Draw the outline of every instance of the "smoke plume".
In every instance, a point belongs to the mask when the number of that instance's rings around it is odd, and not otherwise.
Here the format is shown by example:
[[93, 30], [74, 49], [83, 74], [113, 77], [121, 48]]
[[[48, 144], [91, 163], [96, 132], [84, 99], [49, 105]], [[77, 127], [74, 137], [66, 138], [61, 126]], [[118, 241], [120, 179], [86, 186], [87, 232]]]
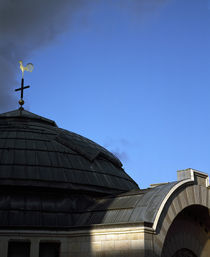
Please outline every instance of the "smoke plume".
[[120, 149], [116, 149], [111, 151], [120, 161], [124, 162], [128, 161], [129, 157], [128, 159], [128, 155], [125, 151], [121, 151]]
[[103, 146], [115, 155], [120, 161], [125, 162], [129, 160], [129, 154], [128, 156], [129, 149], [132, 144], [127, 140], [123, 138], [119, 139], [113, 139], [109, 138], [111, 139], [106, 139], [106, 143], [103, 144]]
[[13, 89], [19, 84], [17, 81], [17, 67], [18, 61], [26, 59], [32, 52], [38, 48], [46, 45], [50, 42], [60, 33], [64, 32], [70, 25], [75, 13], [78, 9], [83, 8], [88, 4], [99, 4], [103, 2], [111, 7], [113, 5], [134, 10], [140, 16], [146, 11], [147, 11], [166, 1], [167, 0], [0, 0], [0, 80], [0, 112], [8, 110], [8, 107], [11, 108], [15, 107], [14, 94]]
[[18, 85], [16, 80], [17, 74], [16, 75], [17, 69], [18, 61], [26, 59], [32, 51], [51, 42], [58, 34], [63, 32], [68, 27], [75, 12], [79, 8], [85, 5], [85, 0], [21, 0], [0, 0], [0, 80], [1, 78], [0, 87], [0, 111], [4, 111], [8, 109], [8, 107], [14, 107], [15, 102], [12, 95], [14, 95], [13, 90]]

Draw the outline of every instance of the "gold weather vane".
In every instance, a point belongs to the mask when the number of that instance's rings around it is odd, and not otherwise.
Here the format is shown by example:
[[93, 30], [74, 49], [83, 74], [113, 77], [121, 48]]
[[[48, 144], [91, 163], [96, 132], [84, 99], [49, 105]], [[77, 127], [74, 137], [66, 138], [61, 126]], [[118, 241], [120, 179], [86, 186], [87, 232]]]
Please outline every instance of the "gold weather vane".
[[17, 91], [21, 91], [21, 100], [20, 98], [19, 102], [21, 109], [23, 104], [24, 105], [23, 95], [24, 89], [26, 89], [30, 87], [29, 85], [24, 87], [24, 71], [27, 71], [32, 72], [34, 68], [34, 67], [32, 63], [28, 63], [24, 68], [23, 63], [22, 61], [19, 61], [20, 65], [20, 68], [22, 72], [21, 87], [17, 89], [14, 90]]
[[23, 65], [23, 62], [21, 61], [19, 61], [20, 65], [20, 68], [22, 72], [22, 79], [24, 76], [24, 71], [27, 71], [32, 72], [34, 67], [32, 63], [28, 63], [25, 68]]

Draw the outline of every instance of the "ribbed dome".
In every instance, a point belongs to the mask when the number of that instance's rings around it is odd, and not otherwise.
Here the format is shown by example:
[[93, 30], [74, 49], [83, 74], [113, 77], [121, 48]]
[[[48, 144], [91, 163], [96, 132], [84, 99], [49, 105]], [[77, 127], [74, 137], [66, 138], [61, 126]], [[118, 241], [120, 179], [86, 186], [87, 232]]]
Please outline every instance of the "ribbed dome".
[[6, 113], [0, 115], [0, 184], [14, 186], [29, 186], [43, 188], [48, 188], [67, 189], [79, 192], [95, 192], [107, 194], [113, 194], [138, 188], [137, 184], [123, 171], [121, 162], [111, 153], [102, 147], [90, 140], [79, 135], [57, 127], [55, 122], [39, 116], [27, 111], [21, 109]]

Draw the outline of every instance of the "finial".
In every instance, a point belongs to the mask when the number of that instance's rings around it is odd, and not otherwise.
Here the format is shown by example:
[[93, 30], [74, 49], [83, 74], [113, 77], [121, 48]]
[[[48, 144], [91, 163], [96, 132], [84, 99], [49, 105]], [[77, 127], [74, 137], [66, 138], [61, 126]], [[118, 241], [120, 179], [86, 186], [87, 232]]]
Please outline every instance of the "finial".
[[23, 95], [24, 89], [26, 89], [30, 87], [29, 85], [24, 87], [24, 71], [27, 71], [32, 72], [34, 68], [33, 64], [32, 63], [28, 63], [25, 68], [23, 65], [23, 62], [21, 61], [19, 61], [20, 65], [20, 68], [22, 72], [21, 87], [17, 89], [14, 90], [17, 91], [21, 91], [21, 99], [19, 101], [20, 107], [21, 109], [24, 104]]

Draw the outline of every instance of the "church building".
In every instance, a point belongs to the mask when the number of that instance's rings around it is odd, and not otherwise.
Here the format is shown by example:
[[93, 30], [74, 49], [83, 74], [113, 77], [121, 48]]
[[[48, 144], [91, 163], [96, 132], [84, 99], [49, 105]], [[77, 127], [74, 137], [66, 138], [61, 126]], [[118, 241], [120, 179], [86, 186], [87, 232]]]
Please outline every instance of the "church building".
[[152, 185], [146, 189], [141, 189], [131, 177], [125, 172], [119, 159], [106, 149], [86, 138], [58, 127], [55, 122], [20, 108], [0, 115], [0, 257], [7, 257], [210, 257], [210, 193], [209, 178], [207, 174], [193, 169], [179, 170], [177, 181]]

